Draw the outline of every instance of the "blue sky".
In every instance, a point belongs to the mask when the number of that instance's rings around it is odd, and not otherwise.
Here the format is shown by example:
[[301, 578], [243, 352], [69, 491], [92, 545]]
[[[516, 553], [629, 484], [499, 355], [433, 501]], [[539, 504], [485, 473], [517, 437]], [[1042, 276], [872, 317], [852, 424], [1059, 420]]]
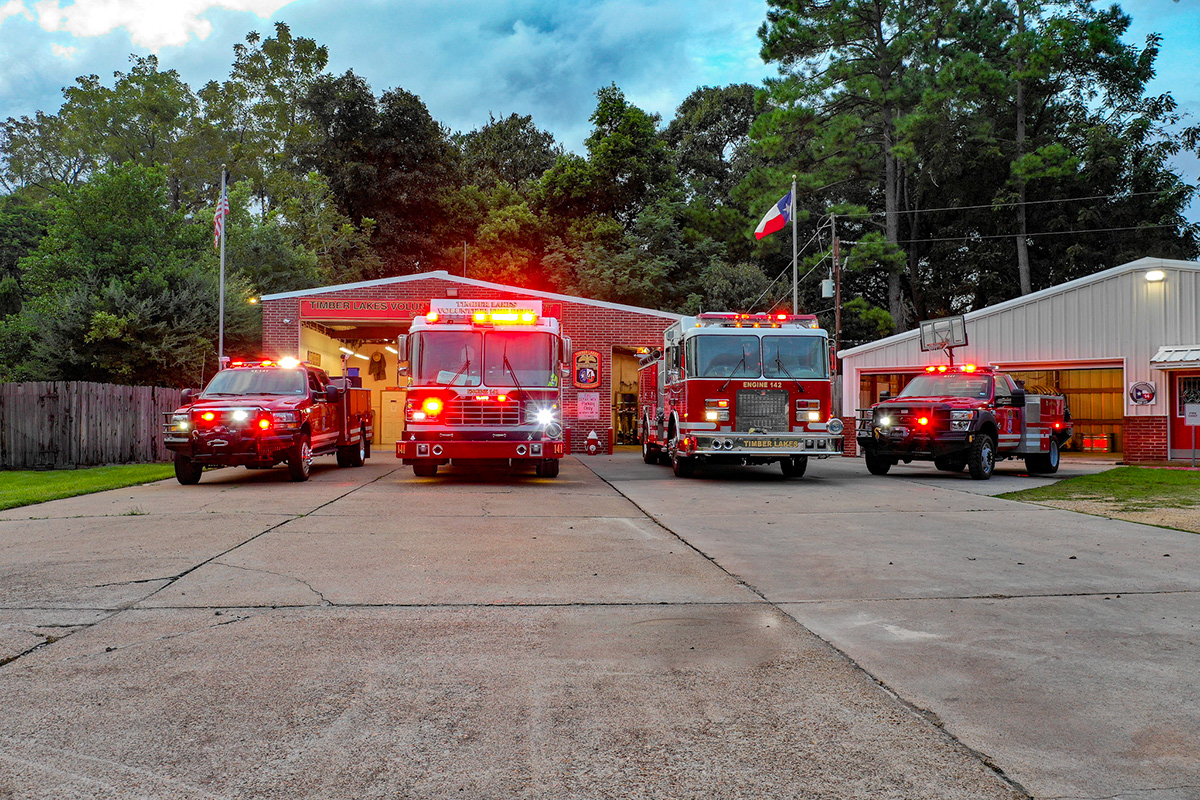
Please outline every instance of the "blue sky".
[[[234, 47], [251, 29], [269, 34], [276, 19], [289, 23], [294, 34], [311, 37], [330, 48], [330, 70], [340, 73], [352, 68], [378, 92], [398, 86], [420, 95], [435, 118], [455, 130], [471, 130], [486, 122], [489, 115], [529, 114], [568, 148], [581, 151], [598, 87], [615, 82], [632, 102], [669, 120], [678, 104], [697, 86], [760, 81], [774, 70], [760, 61], [756, 30], [766, 17], [765, 0], [480, 0], [128, 0], [0, 0], [0, 119], [58, 109], [62, 88], [82, 74], [95, 73], [108, 82], [114, 70], [126, 70], [130, 53], [157, 53], [163, 68], [175, 68], [194, 89], [227, 75]], [[1135, 20], [1130, 40], [1140, 44], [1154, 30], [1165, 38], [1152, 93], [1171, 92], [1195, 124], [1200, 121], [1200, 83], [1196, 79], [1196, 60], [1200, 53], [1200, 0], [1125, 0], [1120, 4]], [[1200, 159], [1184, 155], [1175, 162], [1188, 182], [1200, 182]], [[1188, 217], [1200, 222], [1200, 202], [1196, 202]]]

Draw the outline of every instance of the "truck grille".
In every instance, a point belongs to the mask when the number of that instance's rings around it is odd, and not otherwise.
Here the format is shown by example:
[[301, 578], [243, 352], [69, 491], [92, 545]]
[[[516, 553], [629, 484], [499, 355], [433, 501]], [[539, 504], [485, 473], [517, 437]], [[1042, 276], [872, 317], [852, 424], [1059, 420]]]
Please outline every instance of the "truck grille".
[[736, 399], [736, 432], [748, 432], [752, 429], [777, 432], [790, 430], [789, 411], [789, 393], [784, 390], [739, 390]]
[[447, 425], [513, 426], [521, 424], [521, 404], [516, 402], [481, 401], [469, 398], [458, 398], [449, 402], [441, 418]]

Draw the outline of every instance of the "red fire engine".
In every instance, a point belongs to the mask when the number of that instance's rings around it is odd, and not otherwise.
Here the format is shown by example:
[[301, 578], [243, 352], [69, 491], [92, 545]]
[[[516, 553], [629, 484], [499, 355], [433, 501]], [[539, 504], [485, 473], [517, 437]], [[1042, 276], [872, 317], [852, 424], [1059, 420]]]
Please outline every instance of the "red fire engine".
[[678, 321], [665, 331], [663, 349], [643, 358], [639, 378], [640, 430], [644, 462], [669, 461], [678, 477], [692, 476], [697, 464], [765, 464], [779, 462], [785, 476], [803, 476], [809, 457], [826, 458], [841, 452], [843, 424], [832, 412], [828, 338], [812, 315], [704, 313]]
[[1059, 446], [1072, 437], [1072, 426], [1064, 397], [1051, 389], [1025, 389], [1023, 384], [992, 368], [969, 364], [957, 366], [931, 366], [911, 381], [894, 399], [884, 393], [880, 403], [858, 412], [857, 442], [865, 457], [867, 468], [873, 474], [882, 475], [900, 461], [932, 461], [939, 470], [957, 472], [967, 468], [974, 479], [990, 479], [996, 460], [1022, 457], [1030, 473], [1052, 474], [1059, 468]]
[[560, 402], [560, 382], [569, 342], [561, 336], [558, 319], [542, 316], [541, 301], [466, 300], [434, 301], [428, 314], [413, 321], [409, 334], [401, 340], [402, 359], [408, 360], [410, 380], [405, 409], [406, 431], [396, 446], [396, 455], [420, 477], [434, 477], [440, 465], [534, 466], [539, 477], [556, 477], [565, 451]]

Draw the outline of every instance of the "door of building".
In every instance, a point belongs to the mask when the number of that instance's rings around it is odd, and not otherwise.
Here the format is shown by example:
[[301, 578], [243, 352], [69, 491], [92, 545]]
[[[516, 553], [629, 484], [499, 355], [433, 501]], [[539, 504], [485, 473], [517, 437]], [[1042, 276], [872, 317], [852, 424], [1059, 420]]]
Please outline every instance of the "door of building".
[[[1186, 404], [1200, 404], [1200, 371], [1179, 371], [1171, 374], [1171, 402], [1169, 420], [1170, 430], [1169, 435], [1170, 459], [1191, 459], [1193, 455], [1192, 444], [1192, 436], [1193, 428], [1185, 424], [1184, 412]], [[1200, 449], [1200, 429], [1195, 429], [1197, 445]], [[1195, 455], [1200, 458], [1200, 451]]]

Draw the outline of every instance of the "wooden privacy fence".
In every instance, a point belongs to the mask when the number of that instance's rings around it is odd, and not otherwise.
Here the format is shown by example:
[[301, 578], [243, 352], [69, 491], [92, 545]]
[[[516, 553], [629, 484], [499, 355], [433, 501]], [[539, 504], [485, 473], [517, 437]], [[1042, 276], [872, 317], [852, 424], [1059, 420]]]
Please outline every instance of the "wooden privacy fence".
[[28, 382], [0, 384], [0, 467], [12, 469], [80, 467], [120, 463], [168, 461], [172, 455], [163, 445], [162, 414], [180, 406], [181, 390], [157, 387], [125, 386], [85, 382]]

